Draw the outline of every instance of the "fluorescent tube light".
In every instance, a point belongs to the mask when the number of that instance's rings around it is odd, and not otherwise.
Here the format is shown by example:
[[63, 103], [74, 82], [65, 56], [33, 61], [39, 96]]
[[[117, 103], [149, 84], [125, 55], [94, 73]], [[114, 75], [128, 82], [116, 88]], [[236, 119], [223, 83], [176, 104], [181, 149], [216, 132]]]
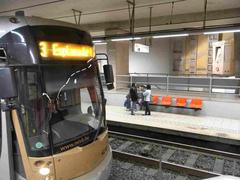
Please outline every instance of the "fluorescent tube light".
[[91, 42], [96, 43], [100, 43], [104, 41], [100, 40], [94, 40]]
[[121, 38], [111, 39], [111, 41], [123, 41], [136, 40], [140, 40], [142, 38], [138, 37], [133, 37], [135, 38]]
[[233, 30], [226, 30], [214, 31], [204, 32], [204, 35], [216, 34], [225, 33], [229, 33], [240, 32], [240, 29], [237, 29]]
[[189, 34], [170, 34], [168, 35], [163, 35], [153, 36], [153, 38], [163, 38], [176, 37], [182, 37], [189, 36]]
[[108, 43], [105, 42], [101, 42], [97, 43], [93, 43], [96, 45], [104, 45]]

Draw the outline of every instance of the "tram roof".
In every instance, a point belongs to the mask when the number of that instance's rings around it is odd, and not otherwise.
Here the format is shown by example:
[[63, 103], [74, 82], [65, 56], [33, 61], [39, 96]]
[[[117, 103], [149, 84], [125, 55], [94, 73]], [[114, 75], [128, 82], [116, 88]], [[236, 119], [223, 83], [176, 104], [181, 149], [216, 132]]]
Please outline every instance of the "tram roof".
[[[26, 26], [31, 26], [48, 25], [59, 26], [75, 28], [76, 29], [82, 30], [78, 25], [70, 23], [59, 21], [32, 16], [33, 17], [23, 16], [0, 16], [0, 38], [9, 32], [15, 29]], [[14, 22], [12, 21], [16, 20], [16, 22]]]

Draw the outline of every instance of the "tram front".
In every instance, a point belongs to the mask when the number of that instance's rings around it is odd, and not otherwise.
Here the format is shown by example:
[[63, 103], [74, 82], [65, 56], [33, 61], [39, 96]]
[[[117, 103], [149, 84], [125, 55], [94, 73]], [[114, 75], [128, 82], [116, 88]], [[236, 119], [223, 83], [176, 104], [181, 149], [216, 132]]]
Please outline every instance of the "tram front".
[[15, 99], [16, 109], [11, 110], [14, 133], [13, 139], [14, 169], [16, 173], [16, 178], [37, 179], [51, 180], [58, 179], [107, 179], [110, 170], [111, 158], [111, 150], [108, 144], [108, 140], [107, 129], [105, 121], [105, 101], [93, 45], [90, 36], [85, 32], [70, 27], [43, 25], [39, 26], [24, 26], [8, 33], [12, 40], [8, 45], [9, 49], [5, 52], [13, 55], [17, 52], [18, 55], [16, 59], [9, 59], [10, 68], [15, 82], [17, 94]]

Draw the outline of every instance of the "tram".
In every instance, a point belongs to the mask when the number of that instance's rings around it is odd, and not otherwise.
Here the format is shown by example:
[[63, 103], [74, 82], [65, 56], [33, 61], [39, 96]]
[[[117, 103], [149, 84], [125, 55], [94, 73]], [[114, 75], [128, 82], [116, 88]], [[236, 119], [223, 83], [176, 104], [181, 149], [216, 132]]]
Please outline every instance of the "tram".
[[[105, 100], [96, 56], [91, 37], [87, 32], [81, 30], [77, 25], [35, 17], [26, 17], [21, 11], [12, 17], [0, 17], [0, 97], [1, 101], [0, 132], [0, 180], [66, 180], [70, 179], [77, 180], [100, 180], [107, 179], [110, 173], [112, 154], [108, 141], [108, 133], [105, 119]], [[103, 68], [108, 89], [113, 89], [113, 74], [111, 65], [107, 64]]]

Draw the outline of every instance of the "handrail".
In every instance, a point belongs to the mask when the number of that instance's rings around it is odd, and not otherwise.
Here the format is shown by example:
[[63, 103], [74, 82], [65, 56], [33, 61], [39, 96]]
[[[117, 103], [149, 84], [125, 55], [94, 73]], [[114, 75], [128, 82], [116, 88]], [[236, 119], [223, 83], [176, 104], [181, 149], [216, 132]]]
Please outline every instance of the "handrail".
[[[235, 95], [239, 89], [240, 92], [240, 77], [227, 76], [207, 75], [206, 76], [202, 75], [177, 75], [158, 73], [128, 73], [130, 74], [125, 74], [117, 75], [116, 79], [118, 79], [116, 83], [123, 86], [128, 87], [131, 83], [142, 84], [147, 85], [145, 84], [150, 84], [155, 87], [158, 88], [168, 90], [166, 91], [172, 90], [183, 91], [181, 90], [188, 91], [198, 91], [207, 92], [211, 95], [214, 89], [235, 90]], [[199, 89], [194, 89], [194, 88], [198, 88]], [[229, 93], [229, 91], [225, 92]]]
[[226, 77], [212, 76], [203, 76], [205, 75], [197, 76], [184, 76], [166, 75], [168, 74], [163, 75], [159, 74], [160, 75], [155, 74], [157, 75], [151, 75], [151, 74], [147, 76], [146, 76], [143, 74], [137, 74], [142, 76], [134, 76], [134, 74], [130, 73], [132, 74], [124, 75], [116, 75], [119, 77], [132, 77], [130, 76], [135, 77], [166, 77], [175, 78], [179, 78], [194, 79], [194, 78], [199, 79], [208, 79], [213, 78], [211, 79], [230, 80], [240, 80], [240, 78], [236, 77], [232, 78], [232, 76], [228, 77], [224, 76]]
[[144, 85], [149, 84], [156, 88], [168, 91], [172, 90], [177, 91], [191, 91], [204, 92], [204, 93], [208, 92], [211, 97], [214, 89], [223, 89], [225, 93], [229, 93], [231, 89], [231, 93], [238, 94], [240, 91], [240, 76], [235, 77], [231, 76], [226, 76], [206, 75], [208, 76], [200, 75], [179, 75], [181, 76], [176, 75], [159, 73], [130, 73], [128, 74], [121, 74], [116, 76], [117, 82], [116, 80], [117, 87], [122, 88], [128, 88], [133, 82], [140, 85]]
[[127, 73], [131, 75], [132, 74], [145, 74], [152, 75], [150, 74], [155, 75], [163, 75], [178, 76], [198, 76], [213, 77], [211, 76], [216, 77], [224, 77], [239, 76], [240, 78], [240, 74], [225, 75], [211, 74], [207, 75], [199, 74], [175, 74], [161, 73]]

